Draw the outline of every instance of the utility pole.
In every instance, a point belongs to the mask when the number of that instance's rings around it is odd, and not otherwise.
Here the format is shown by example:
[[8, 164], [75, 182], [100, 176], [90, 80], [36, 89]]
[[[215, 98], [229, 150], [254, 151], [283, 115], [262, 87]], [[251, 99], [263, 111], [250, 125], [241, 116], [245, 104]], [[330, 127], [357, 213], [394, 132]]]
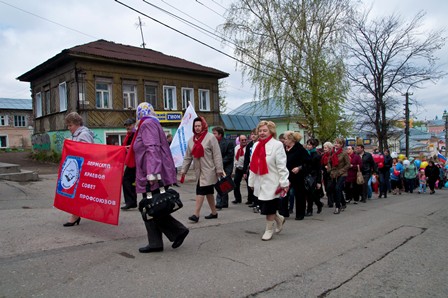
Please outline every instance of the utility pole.
[[446, 110], [444, 110], [444, 113], [442, 117], [445, 121], [445, 157], [448, 157], [448, 114]]
[[405, 94], [405, 152], [406, 158], [409, 158], [409, 136], [410, 132], [409, 115], [409, 95], [412, 95], [412, 92], [411, 94], [407, 92]]
[[139, 23], [137, 25], [140, 29], [141, 33], [142, 43], [141, 45], [144, 49], [146, 45], [144, 39], [142, 28], [143, 24], [142, 24], [140, 16], [137, 18], [139, 19]]

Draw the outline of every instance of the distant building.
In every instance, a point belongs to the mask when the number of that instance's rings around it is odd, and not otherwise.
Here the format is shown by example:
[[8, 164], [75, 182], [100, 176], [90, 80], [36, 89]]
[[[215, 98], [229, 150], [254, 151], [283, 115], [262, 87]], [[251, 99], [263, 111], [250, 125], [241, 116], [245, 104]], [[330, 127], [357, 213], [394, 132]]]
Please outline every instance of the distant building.
[[9, 148], [13, 149], [17, 148], [24, 149], [28, 149], [32, 147], [31, 142], [31, 135], [33, 127], [32, 99], [0, 98], [0, 148], [3, 149]]
[[428, 132], [433, 135], [437, 135], [445, 131], [445, 121], [440, 119], [435, 119], [437, 120], [432, 120], [428, 121], [427, 126]]
[[18, 77], [20, 81], [30, 82], [33, 102], [35, 125], [33, 140], [33, 147], [38, 150], [48, 150], [61, 151], [64, 139], [70, 136], [63, 119], [69, 112], [76, 111], [83, 117], [85, 125], [95, 133], [95, 142], [106, 144], [121, 144], [126, 133], [123, 124], [126, 119], [135, 116], [135, 110], [140, 102], [150, 102], [154, 107], [166, 133], [173, 133], [177, 128], [189, 101], [193, 104], [198, 115], [204, 116], [211, 126], [220, 125], [218, 80], [227, 77], [227, 73], [152, 50], [119, 44], [103, 40], [99, 40], [67, 49]]
[[304, 129], [300, 123], [300, 119], [299, 112], [295, 110], [286, 111], [285, 108], [274, 99], [265, 99], [267, 100], [255, 101], [251, 101], [243, 104], [227, 114], [222, 114], [221, 117], [227, 135], [231, 137], [244, 133], [249, 134], [250, 130], [256, 127], [260, 120], [266, 120], [273, 121], [276, 125], [277, 135], [289, 130], [300, 132], [304, 137], [301, 142], [306, 142], [306, 137]]

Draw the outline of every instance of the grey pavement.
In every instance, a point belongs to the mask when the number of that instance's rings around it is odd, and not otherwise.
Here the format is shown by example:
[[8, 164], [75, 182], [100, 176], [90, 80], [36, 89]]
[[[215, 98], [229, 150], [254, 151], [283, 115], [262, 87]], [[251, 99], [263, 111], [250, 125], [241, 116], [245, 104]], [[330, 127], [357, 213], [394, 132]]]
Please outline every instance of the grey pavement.
[[270, 297], [448, 297], [448, 190], [440, 190], [433, 194], [405, 194], [370, 200], [365, 204], [349, 205], [346, 211], [334, 216], [330, 207], [302, 221], [287, 220], [284, 230], [270, 241], [260, 241], [265, 225], [264, 217], [254, 213], [244, 204], [232, 205], [220, 212], [218, 219], [206, 220], [202, 217], [210, 212], [208, 206], [204, 204], [199, 224], [190, 223], [186, 218], [193, 213], [195, 184], [191, 176], [178, 188], [185, 206], [173, 215], [192, 229], [181, 248], [173, 249], [165, 237], [165, 249], [163, 253], [139, 254], [138, 248], [147, 244], [146, 233], [139, 212], [135, 210], [121, 212], [119, 226], [107, 225], [83, 219], [79, 226], [67, 228], [61, 225], [69, 218], [67, 214], [52, 207], [57, 175], [40, 175], [40, 181], [26, 183], [0, 181], [0, 297]]

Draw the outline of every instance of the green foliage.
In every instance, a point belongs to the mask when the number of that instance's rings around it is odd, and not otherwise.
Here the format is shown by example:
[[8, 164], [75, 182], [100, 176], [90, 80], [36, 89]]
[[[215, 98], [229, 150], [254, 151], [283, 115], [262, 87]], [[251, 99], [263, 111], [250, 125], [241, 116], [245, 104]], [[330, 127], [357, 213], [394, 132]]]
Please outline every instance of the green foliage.
[[38, 161], [55, 163], [59, 163], [61, 159], [61, 154], [57, 152], [53, 151], [35, 151], [30, 154], [30, 156], [31, 158]]
[[233, 39], [236, 46], [235, 54], [239, 59], [243, 74], [249, 77], [252, 84], [257, 89], [259, 100], [274, 98], [287, 111], [298, 111], [299, 117], [304, 119], [309, 135], [324, 139], [331, 138], [335, 135], [341, 135], [343, 126], [338, 124], [343, 114], [342, 105], [349, 89], [343, 61], [344, 54], [340, 46], [344, 37], [344, 28], [349, 18], [351, 10], [348, 0], [307, 0], [297, 1], [248, 0], [235, 2], [228, 11], [227, 20], [222, 27], [223, 33]]

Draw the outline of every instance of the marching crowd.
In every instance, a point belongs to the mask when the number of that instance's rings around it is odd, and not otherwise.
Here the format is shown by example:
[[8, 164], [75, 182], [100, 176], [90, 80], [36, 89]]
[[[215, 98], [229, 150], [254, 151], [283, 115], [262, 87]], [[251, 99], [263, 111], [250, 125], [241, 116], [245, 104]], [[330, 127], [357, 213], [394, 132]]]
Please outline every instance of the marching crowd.
[[[306, 217], [321, 213], [325, 204], [320, 200], [326, 197], [328, 207], [334, 208], [333, 214], [339, 214], [345, 210], [348, 203], [366, 203], [376, 192], [380, 198], [405, 191], [412, 193], [417, 188], [419, 193], [425, 193], [427, 184], [432, 195], [435, 191], [436, 185], [442, 187], [446, 179], [446, 168], [441, 167], [432, 160], [424, 163], [411, 157], [408, 161], [385, 149], [383, 153], [367, 153], [363, 145], [345, 147], [345, 141], [341, 138], [336, 138], [333, 143], [327, 141], [319, 148], [319, 140], [311, 138], [307, 140], [305, 146], [300, 143], [302, 137], [299, 132], [287, 131], [277, 136], [276, 125], [270, 121], [262, 121], [251, 131], [250, 136], [240, 135], [236, 142], [225, 138], [223, 128], [215, 126], [209, 134], [207, 122], [202, 116], [193, 120], [193, 135], [188, 141], [187, 148], [180, 172], [180, 183], [192, 166], [196, 177], [196, 200], [194, 212], [188, 219], [195, 224], [200, 220], [202, 205], [206, 199], [211, 212], [204, 219], [217, 219], [219, 210], [229, 207], [229, 194], [215, 195], [215, 184], [222, 178], [234, 177], [233, 204], [242, 204], [241, 185], [244, 181], [247, 186], [248, 197], [245, 204], [266, 217], [266, 227], [261, 240], [269, 240], [283, 229], [285, 218], [294, 214], [296, 220], [302, 220]], [[128, 133], [124, 141], [127, 151], [123, 181], [123, 189], [125, 204], [121, 209], [125, 210], [137, 207], [137, 192], [146, 199], [148, 193], [154, 193], [177, 183], [177, 173], [169, 147], [169, 143], [151, 105], [142, 102], [137, 109], [138, 128], [134, 119], [129, 119], [124, 123]], [[162, 233], [166, 235], [174, 248], [179, 247], [189, 233], [188, 229], [171, 215], [145, 221], [148, 237], [148, 245], [139, 249], [141, 253], [163, 251]], [[80, 138], [79, 133], [90, 137], [89, 130], [82, 125], [82, 119], [75, 113], [70, 113], [65, 120], [75, 140], [86, 141], [92, 140]], [[73, 215], [64, 226], [72, 226], [80, 223], [80, 217]]]

